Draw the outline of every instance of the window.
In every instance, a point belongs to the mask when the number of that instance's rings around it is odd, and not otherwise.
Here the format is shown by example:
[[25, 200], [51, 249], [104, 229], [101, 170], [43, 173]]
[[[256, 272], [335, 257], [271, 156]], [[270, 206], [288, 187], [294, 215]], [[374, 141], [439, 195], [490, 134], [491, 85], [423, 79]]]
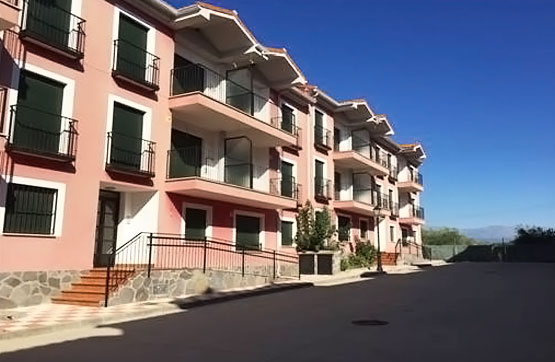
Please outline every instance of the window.
[[261, 246], [260, 243], [260, 218], [256, 217], [241, 215], [236, 215], [236, 248], [239, 250], [259, 250]]
[[315, 110], [314, 129], [314, 133], [315, 143], [318, 144], [323, 145], [327, 145], [325, 138], [325, 133], [323, 125], [323, 113], [319, 111]]
[[336, 200], [340, 200], [340, 195], [342, 187], [341, 180], [341, 175], [339, 172], [335, 172], [334, 175], [334, 182], [335, 198]]
[[7, 196], [5, 209], [4, 232], [9, 233], [34, 234], [52, 235], [54, 232], [57, 198], [57, 190], [46, 188], [19, 184], [9, 183], [7, 189]]
[[143, 156], [143, 140], [142, 140], [144, 112], [135, 109], [116, 102], [114, 105], [112, 129], [110, 143], [110, 157], [109, 164], [120, 169], [125, 169], [141, 171], [141, 160]]
[[341, 136], [340, 131], [338, 128], [334, 128], [334, 149], [335, 151], [339, 151], [340, 149], [340, 144]]
[[144, 81], [147, 68], [147, 39], [148, 29], [134, 20], [120, 13], [117, 46], [117, 71], [118, 71], [138, 81]]
[[194, 176], [198, 177], [201, 175], [202, 161], [202, 139], [187, 133], [172, 128], [171, 135], [171, 147], [169, 161], [169, 178], [189, 177]]
[[368, 231], [368, 221], [364, 220], [360, 220], [360, 238], [363, 239], [367, 239]]
[[37, 153], [54, 154], [58, 154], [60, 146], [62, 122], [62, 112], [63, 92], [66, 85], [37, 74], [26, 71], [22, 71], [20, 76], [18, 96], [12, 139], [11, 141], [16, 147]]
[[25, 13], [21, 34], [22, 37], [31, 37], [50, 47], [53, 47], [66, 53], [75, 58], [80, 58], [83, 56], [85, 35], [84, 31], [85, 27], [85, 20], [71, 13], [72, 9], [72, 0], [26, 0]]
[[284, 246], [292, 246], [293, 244], [294, 237], [293, 232], [293, 222], [287, 221], [281, 221], [281, 239], [282, 237], [281, 244]]
[[207, 215], [206, 210], [200, 209], [191, 208], [187, 208], [185, 212], [185, 238], [189, 240], [202, 240], [206, 239]]
[[350, 218], [343, 216], [338, 216], [338, 237], [340, 241], [348, 241], [350, 240], [350, 236], [351, 222]]
[[322, 161], [316, 160], [315, 163], [315, 178], [314, 182], [315, 190], [315, 196], [320, 197], [324, 197], [326, 196], [325, 189], [325, 184], [323, 176], [324, 170], [324, 164]]
[[390, 242], [395, 242], [395, 228], [394, 226], [390, 226]]
[[295, 178], [293, 174], [293, 164], [282, 160], [281, 163], [281, 195], [284, 196], [293, 198], [295, 195]]
[[282, 113], [282, 118], [281, 129], [293, 134], [294, 133], [295, 121], [293, 110], [290, 106], [282, 105], [281, 109]]

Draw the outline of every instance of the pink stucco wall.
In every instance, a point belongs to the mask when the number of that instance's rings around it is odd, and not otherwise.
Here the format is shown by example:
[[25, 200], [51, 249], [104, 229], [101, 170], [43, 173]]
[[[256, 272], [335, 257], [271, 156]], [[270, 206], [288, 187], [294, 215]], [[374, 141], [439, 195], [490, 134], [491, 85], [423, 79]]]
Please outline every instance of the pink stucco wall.
[[[21, 61], [24, 69], [29, 63], [75, 81], [75, 89], [72, 118], [78, 120], [78, 147], [74, 170], [57, 167], [38, 167], [30, 163], [14, 162], [6, 152], [2, 152], [3, 186], [13, 176], [41, 179], [64, 183], [66, 187], [63, 227], [61, 237], [0, 236], [0, 267], [4, 270], [86, 269], [92, 266], [98, 194], [102, 182], [113, 185], [118, 190], [135, 189], [162, 189], [165, 176], [165, 151], [168, 147], [170, 135], [167, 119], [170, 115], [167, 103], [169, 88], [170, 70], [172, 66], [174, 46], [172, 33], [148, 17], [133, 10], [133, 14], [158, 29], [155, 36], [155, 53], [161, 58], [160, 90], [153, 96], [117, 84], [111, 74], [112, 44], [112, 27], [114, 15], [114, 6], [111, 1], [82, 1], [82, 18], [89, 19], [86, 30], [85, 56], [83, 62], [73, 62], [35, 46], [29, 46], [19, 41], [17, 35], [5, 33], [4, 44], [10, 54], [2, 54], [1, 77], [2, 84], [13, 87], [10, 81], [16, 59]], [[141, 185], [140, 183], [114, 179], [104, 171], [105, 163], [107, 109], [109, 93], [152, 109], [151, 140], [157, 142], [156, 175], [152, 180], [152, 184]], [[116, 5], [124, 9], [128, 8], [124, 2], [114, 1]]]

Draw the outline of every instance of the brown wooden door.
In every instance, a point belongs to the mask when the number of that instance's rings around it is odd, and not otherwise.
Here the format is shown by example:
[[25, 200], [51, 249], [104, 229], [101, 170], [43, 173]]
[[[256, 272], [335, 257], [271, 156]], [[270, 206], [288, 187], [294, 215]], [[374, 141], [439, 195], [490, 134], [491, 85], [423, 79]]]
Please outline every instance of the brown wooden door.
[[119, 215], [119, 201], [120, 195], [118, 193], [100, 190], [100, 193], [98, 203], [96, 232], [95, 243], [94, 266], [97, 267], [105, 267], [111, 264], [111, 256], [115, 250], [117, 238], [117, 230]]

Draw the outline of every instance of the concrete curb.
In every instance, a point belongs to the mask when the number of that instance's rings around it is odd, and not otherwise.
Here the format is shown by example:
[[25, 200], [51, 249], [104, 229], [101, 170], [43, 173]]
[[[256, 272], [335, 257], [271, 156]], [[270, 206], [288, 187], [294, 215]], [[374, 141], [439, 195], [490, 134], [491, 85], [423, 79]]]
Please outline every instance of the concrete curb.
[[181, 298], [144, 302], [139, 304], [155, 305], [150, 309], [128, 312], [123, 315], [108, 315], [79, 321], [71, 322], [50, 326], [37, 327], [32, 329], [0, 333], [0, 341], [10, 340], [11, 339], [32, 337], [64, 331], [105, 326], [177, 313], [183, 312], [185, 309], [250, 297], [253, 296], [263, 295], [313, 286], [312, 283], [298, 281], [293, 282], [282, 282], [255, 288], [229, 290], [218, 292]]

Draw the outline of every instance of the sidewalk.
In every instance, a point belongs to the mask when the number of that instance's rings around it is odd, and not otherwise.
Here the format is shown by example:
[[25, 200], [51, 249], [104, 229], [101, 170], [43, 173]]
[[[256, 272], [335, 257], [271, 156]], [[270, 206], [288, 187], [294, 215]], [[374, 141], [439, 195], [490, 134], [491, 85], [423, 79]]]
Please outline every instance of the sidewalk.
[[0, 341], [17, 338], [34, 336], [75, 329], [88, 328], [165, 315], [183, 312], [186, 308], [229, 300], [311, 286], [313, 284], [302, 281], [284, 281], [261, 287], [235, 289], [201, 295], [162, 299], [139, 303], [128, 304], [105, 308], [101, 307], [87, 307], [57, 304], [45, 304], [34, 306], [0, 311]]
[[[331, 286], [341, 284], [357, 282], [372, 279], [379, 276], [370, 277], [362, 275], [369, 272], [376, 272], [377, 270], [376, 266], [369, 268], [363, 268], [351, 269], [332, 275], [305, 275], [301, 276], [301, 281], [309, 282], [317, 286]], [[422, 270], [420, 267], [411, 265], [398, 265], [396, 266], [383, 266], [384, 271], [388, 274], [403, 274], [421, 272]], [[438, 266], [446, 264], [445, 262], [435, 261], [430, 262], [431, 266]]]

